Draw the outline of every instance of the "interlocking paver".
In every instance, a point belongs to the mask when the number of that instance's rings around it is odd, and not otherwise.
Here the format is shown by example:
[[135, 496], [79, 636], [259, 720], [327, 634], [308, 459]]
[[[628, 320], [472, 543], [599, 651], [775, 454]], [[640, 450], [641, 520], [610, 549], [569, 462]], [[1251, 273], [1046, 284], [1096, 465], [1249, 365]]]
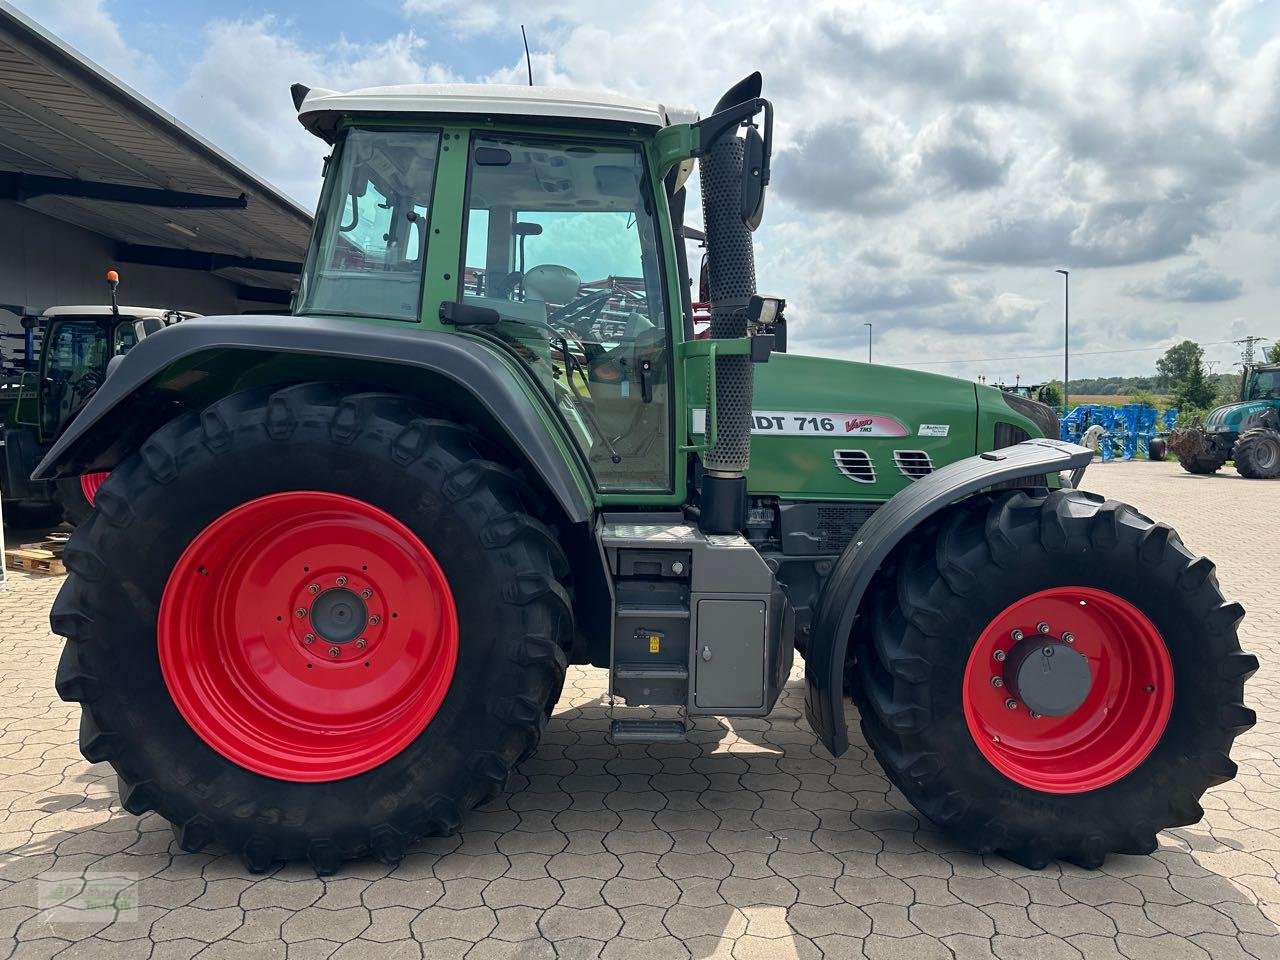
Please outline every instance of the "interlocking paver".
[[[1085, 487], [1124, 500], [1177, 528], [1191, 549], [1212, 555], [1226, 594], [1247, 606], [1241, 641], [1263, 661], [1247, 692], [1260, 722], [1236, 743], [1240, 777], [1204, 797], [1205, 821], [1163, 834], [1153, 857], [1114, 857], [1098, 872], [1055, 863], [1040, 873], [959, 850], [891, 788], [852, 724], [850, 752], [835, 760], [818, 748], [803, 718], [802, 666], [798, 665], [773, 716], [763, 719], [699, 719], [686, 745], [609, 745], [603, 672], [574, 668], [537, 754], [512, 777], [511, 790], [465, 820], [461, 837], [424, 840], [395, 868], [370, 859], [322, 881], [297, 865], [252, 877], [231, 854], [182, 854], [159, 817], [135, 818], [120, 810], [111, 768], [82, 761], [77, 750], [78, 709], [58, 700], [51, 687], [61, 643], [47, 628], [47, 610], [61, 581], [11, 573], [10, 592], [0, 595], [0, 810], [0, 957], [286, 958], [381, 957], [654, 960], [850, 957], [1029, 958], [1275, 960], [1280, 954], [1280, 589], [1273, 558], [1280, 483], [1249, 483], [1232, 474], [1191, 478], [1172, 464], [1132, 463], [1091, 467]], [[139, 878], [137, 913], [117, 920], [51, 924], [40, 908], [38, 877], [85, 870], [118, 871]]]

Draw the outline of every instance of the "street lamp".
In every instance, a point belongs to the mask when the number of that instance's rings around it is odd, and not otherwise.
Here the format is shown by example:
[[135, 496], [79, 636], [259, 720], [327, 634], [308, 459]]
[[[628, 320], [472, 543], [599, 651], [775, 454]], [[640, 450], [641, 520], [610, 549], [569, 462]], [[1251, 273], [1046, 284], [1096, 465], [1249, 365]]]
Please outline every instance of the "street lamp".
[[863, 324], [868, 328], [868, 364], [872, 363], [872, 331], [873, 325], [870, 321]]
[[1063, 397], [1063, 418], [1068, 415], [1069, 371], [1069, 271], [1065, 269], [1058, 269], [1054, 271], [1064, 276], [1064, 374]]

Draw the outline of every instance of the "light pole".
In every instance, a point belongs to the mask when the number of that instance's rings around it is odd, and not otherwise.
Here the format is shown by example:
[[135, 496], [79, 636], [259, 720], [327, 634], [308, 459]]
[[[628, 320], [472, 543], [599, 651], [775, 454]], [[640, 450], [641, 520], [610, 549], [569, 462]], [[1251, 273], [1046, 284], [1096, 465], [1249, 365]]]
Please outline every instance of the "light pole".
[[1063, 397], [1063, 418], [1068, 415], [1069, 371], [1069, 271], [1065, 269], [1058, 269], [1054, 271], [1064, 276], [1064, 374]]
[[868, 328], [868, 364], [872, 363], [872, 333], [873, 325], [870, 321], [863, 324]]

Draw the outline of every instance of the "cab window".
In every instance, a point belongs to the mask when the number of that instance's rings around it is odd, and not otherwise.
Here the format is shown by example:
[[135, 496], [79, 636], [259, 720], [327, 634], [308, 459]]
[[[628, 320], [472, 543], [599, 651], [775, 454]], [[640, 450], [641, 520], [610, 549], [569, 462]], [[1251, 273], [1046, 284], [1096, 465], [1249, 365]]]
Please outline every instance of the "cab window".
[[46, 439], [52, 439], [87, 402], [103, 381], [108, 355], [108, 338], [105, 326], [94, 320], [56, 320], [47, 334], [49, 338], [44, 375], [45, 402], [42, 411], [41, 430]]
[[461, 299], [466, 303], [495, 309], [502, 321], [483, 330], [501, 339], [525, 364], [556, 405], [583, 450], [602, 489], [648, 491], [670, 489], [670, 365], [668, 317], [651, 191], [641, 150], [630, 144], [493, 135], [472, 140]]
[[437, 130], [347, 129], [337, 148], [334, 164], [327, 177], [324, 198], [317, 217], [316, 236], [299, 288], [298, 313], [316, 315], [352, 315], [416, 321], [419, 316], [424, 262], [439, 141]]

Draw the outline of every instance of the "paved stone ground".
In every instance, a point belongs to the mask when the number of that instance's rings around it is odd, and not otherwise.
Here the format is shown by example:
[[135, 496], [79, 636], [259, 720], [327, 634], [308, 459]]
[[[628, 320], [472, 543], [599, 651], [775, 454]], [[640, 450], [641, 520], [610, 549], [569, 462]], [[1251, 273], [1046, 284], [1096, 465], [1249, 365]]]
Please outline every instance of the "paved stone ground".
[[[16, 575], [0, 610], [0, 957], [233, 957], [620, 958], [998, 957], [1003, 958], [1278, 958], [1280, 954], [1280, 586], [1276, 560], [1280, 485], [1242, 481], [1229, 470], [1216, 477], [1189, 477], [1170, 464], [1134, 463], [1092, 467], [1086, 487], [1123, 499], [1178, 528], [1192, 548], [1213, 555], [1226, 591], [1250, 610], [1243, 626], [1244, 644], [1264, 661], [1248, 692], [1261, 722], [1235, 746], [1240, 778], [1209, 793], [1204, 823], [1165, 833], [1154, 857], [1114, 857], [1097, 873], [1057, 864], [1039, 872], [958, 851], [891, 789], [855, 732], [850, 754], [835, 762], [816, 746], [802, 715], [800, 672], [769, 720], [702, 721], [688, 745], [615, 748], [607, 743], [602, 672], [575, 669], [537, 756], [524, 765], [510, 792], [466, 820], [463, 836], [423, 843], [395, 870], [375, 862], [349, 865], [339, 877], [321, 881], [299, 866], [254, 878], [231, 856], [182, 854], [160, 817], [135, 818], [119, 809], [110, 768], [85, 762], [76, 749], [78, 709], [58, 701], [51, 687], [60, 644], [47, 630], [46, 615], [59, 581]], [[46, 908], [80, 889], [54, 880], [87, 873], [142, 878], [110, 909], [82, 899], [83, 910]]]

